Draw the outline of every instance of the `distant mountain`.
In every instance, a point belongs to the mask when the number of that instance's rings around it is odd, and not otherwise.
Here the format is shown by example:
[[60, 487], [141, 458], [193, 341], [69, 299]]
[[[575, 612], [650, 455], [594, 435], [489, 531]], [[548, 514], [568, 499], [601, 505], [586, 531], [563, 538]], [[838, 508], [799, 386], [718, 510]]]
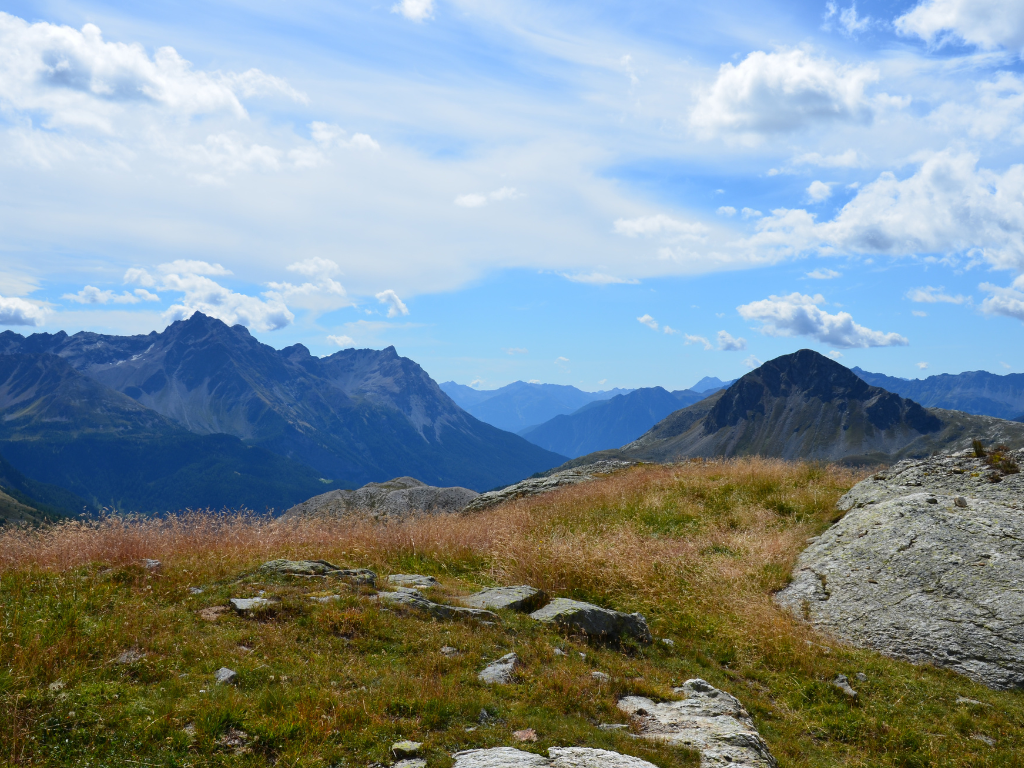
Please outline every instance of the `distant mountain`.
[[704, 396], [691, 390], [667, 391], [660, 387], [638, 389], [606, 400], [589, 403], [571, 414], [557, 416], [543, 424], [525, 429], [518, 434], [534, 443], [549, 450], [575, 458], [592, 452], [621, 446], [638, 438], [659, 421], [671, 413], [701, 400]]
[[349, 349], [318, 359], [299, 343], [279, 351], [254, 339], [246, 329], [196, 313], [187, 320], [174, 323], [162, 332], [128, 337], [84, 333], [35, 334], [26, 338], [11, 332], [0, 333], [0, 354], [47, 353], [58, 356], [88, 379], [133, 399], [142, 409], [133, 419], [164, 418], [197, 435], [229, 435], [311, 468], [310, 473], [333, 480], [336, 486], [353, 487], [406, 474], [438, 487], [459, 485], [482, 491], [508, 483], [562, 462], [564, 458], [473, 418], [455, 404], [415, 362], [399, 356], [392, 346], [381, 351]]
[[698, 393], [709, 393], [727, 388], [733, 384], [736, 380], [723, 381], [716, 377], [704, 377], [689, 389]]
[[[155, 512], [186, 508], [248, 507], [262, 512], [268, 507], [281, 510], [337, 484], [322, 482], [318, 473], [305, 466], [227, 435], [195, 435], [151, 410], [74, 370], [65, 360], [50, 354], [0, 354], [0, 448], [14, 471], [0, 473], [0, 483], [9, 482], [7, 494], [44, 512], [78, 513], [87, 502], [92, 508], [112, 507], [122, 511]], [[19, 499], [13, 489], [30, 500]]]
[[940, 374], [921, 379], [906, 379], [868, 372], [856, 367], [852, 371], [868, 383], [913, 399], [925, 406], [963, 411], [967, 413], [992, 416], [1005, 419], [1021, 420], [1024, 415], [1024, 374], [1009, 374], [999, 375], [983, 371], [966, 372], [958, 374]]
[[528, 427], [541, 424], [560, 414], [568, 414], [591, 402], [608, 399], [633, 390], [617, 389], [598, 392], [586, 392], [569, 385], [540, 384], [518, 381], [495, 390], [476, 390], [450, 381], [439, 385], [449, 396], [464, 409], [481, 421], [507, 431], [518, 432]]
[[71, 515], [94, 511], [83, 499], [61, 488], [32, 480], [21, 473], [2, 456], [0, 456], [0, 523], [9, 522], [22, 522], [35, 523], [54, 520]]
[[1024, 447], [1024, 424], [948, 410], [922, 408], [918, 403], [869, 384], [845, 367], [813, 351], [803, 350], [768, 362], [739, 379], [733, 385], [665, 418], [639, 439], [617, 450], [600, 452], [573, 460], [574, 465], [606, 458], [626, 458], [654, 461], [668, 461], [691, 457], [758, 455], [791, 459], [813, 459], [863, 464], [888, 463], [902, 458], [926, 456], [937, 450], [969, 447], [972, 437], [989, 444], [1005, 443], [1013, 447]]

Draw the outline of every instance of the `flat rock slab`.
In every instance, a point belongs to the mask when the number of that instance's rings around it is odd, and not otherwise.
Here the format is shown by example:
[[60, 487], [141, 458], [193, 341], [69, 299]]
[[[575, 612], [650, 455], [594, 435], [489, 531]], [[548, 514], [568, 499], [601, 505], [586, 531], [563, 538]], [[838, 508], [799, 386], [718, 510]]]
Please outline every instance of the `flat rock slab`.
[[389, 584], [399, 586], [417, 588], [429, 588], [439, 586], [439, 582], [434, 576], [415, 574], [391, 574], [387, 580]]
[[337, 578], [358, 585], [375, 586], [377, 577], [376, 573], [368, 569], [343, 569], [324, 560], [298, 560], [276, 559], [263, 564], [259, 570], [280, 575], [300, 576], [309, 577], [317, 576]]
[[370, 483], [356, 490], [333, 490], [311, 498], [287, 510], [282, 517], [286, 519], [305, 516], [320, 516], [335, 517], [355, 513], [371, 515], [376, 518], [401, 518], [417, 514], [439, 514], [459, 512], [479, 494], [469, 489], [461, 487], [436, 487], [427, 485], [412, 477], [404, 476], [381, 483]]
[[245, 613], [267, 608], [276, 603], [269, 599], [261, 597], [254, 598], [233, 598], [229, 601], [231, 606], [239, 613]]
[[644, 617], [638, 613], [628, 614], [600, 607], [589, 603], [563, 598], [555, 598], [546, 606], [530, 614], [531, 618], [542, 622], [553, 623], [570, 630], [581, 632], [590, 637], [609, 639], [617, 639], [632, 638], [648, 644], [653, 639]]
[[415, 590], [410, 588], [398, 588], [402, 591], [384, 592], [377, 593], [376, 599], [395, 605], [423, 610], [438, 619], [469, 618], [490, 621], [498, 621], [498, 616], [490, 611], [468, 608], [451, 606], [435, 603], [427, 599]]
[[656, 703], [644, 697], [632, 696], [621, 699], [618, 704], [620, 710], [630, 715], [639, 728], [641, 737], [698, 750], [701, 755], [701, 768], [776, 768], [777, 763], [744, 707], [736, 698], [715, 688], [702, 679], [691, 679], [673, 691], [686, 695], [686, 699], [674, 702]]
[[482, 670], [478, 674], [478, 679], [482, 682], [489, 684], [508, 684], [513, 682], [515, 669], [519, 662], [517, 655], [512, 652], [490, 663]]
[[636, 462], [620, 460], [606, 460], [553, 473], [544, 477], [530, 478], [498, 490], [478, 495], [465, 506], [464, 512], [475, 512], [502, 503], [525, 497], [530, 497], [550, 492], [564, 486], [574, 485], [592, 480], [632, 466]]
[[511, 747], [498, 747], [489, 749], [477, 749], [460, 752], [454, 755], [455, 761], [453, 768], [656, 768], [653, 764], [638, 758], [606, 750], [580, 747], [553, 747], [548, 750], [548, 758]]
[[494, 610], [508, 609], [526, 613], [537, 610], [547, 602], [547, 595], [542, 591], [526, 585], [490, 588], [473, 594], [461, 600], [464, 605], [475, 608], [482, 608]]
[[[947, 667], [995, 689], [1024, 688], [1024, 517], [1019, 507], [970, 496], [961, 507], [955, 497], [909, 485], [907, 495], [883, 495], [878, 502], [864, 501], [813, 542], [799, 557], [791, 584], [775, 596], [778, 603], [797, 616], [851, 643], [872, 648], [892, 657]], [[864, 493], [851, 494], [864, 500]]]

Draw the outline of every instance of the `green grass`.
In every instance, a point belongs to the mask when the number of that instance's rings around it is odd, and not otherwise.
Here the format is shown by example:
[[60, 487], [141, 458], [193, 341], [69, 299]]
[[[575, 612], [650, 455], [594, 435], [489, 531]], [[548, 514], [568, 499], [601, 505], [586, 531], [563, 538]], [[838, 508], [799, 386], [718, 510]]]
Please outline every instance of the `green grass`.
[[[907, 664], [831, 642], [775, 609], [770, 593], [783, 586], [803, 542], [833, 521], [835, 499], [857, 479], [845, 469], [777, 462], [743, 461], [633, 470], [611, 478], [469, 517], [434, 518], [387, 526], [361, 521], [311, 521], [282, 526], [247, 517], [66, 525], [41, 530], [0, 533], [0, 755], [8, 764], [163, 766], [229, 765], [362, 766], [391, 763], [387, 748], [400, 738], [422, 741], [430, 768], [449, 768], [453, 751], [506, 744], [544, 753], [549, 746], [590, 745], [639, 756], [662, 768], [697, 765], [695, 754], [596, 726], [625, 721], [615, 706], [623, 694], [673, 699], [672, 687], [699, 676], [742, 700], [782, 766], [1015, 766], [1024, 752], [1024, 700], [1019, 692], [994, 692], [943, 670]], [[433, 574], [443, 583], [431, 596], [440, 602], [488, 585], [520, 583], [646, 615], [655, 636], [674, 640], [674, 645], [589, 645], [515, 613], [503, 613], [497, 626], [438, 621], [376, 605], [369, 590], [317, 579], [267, 577], [255, 571], [261, 562], [277, 557], [321, 556], [341, 566]], [[201, 619], [197, 611], [263, 592], [281, 603], [255, 618], [226, 613], [214, 622]], [[523, 661], [518, 683], [499, 687], [479, 684], [475, 673], [512, 649]], [[861, 693], [853, 704], [829, 683], [842, 672]], [[216, 686], [212, 674], [223, 665], [239, 672], [238, 686]], [[250, 736], [244, 752], [220, 743], [234, 728]], [[133, 563], [143, 556], [159, 557], [165, 565], [152, 573]], [[146, 653], [140, 661], [118, 665], [117, 656], [129, 648]], [[534, 728], [540, 741], [519, 745], [512, 732]], [[340, 593], [335, 603], [313, 603], [310, 594]], [[604, 684], [590, 677], [595, 669], [613, 676]], [[461, 651], [450, 659], [439, 652], [446, 644]], [[958, 695], [989, 705], [956, 705]], [[977, 733], [995, 739], [995, 747], [971, 738]]]

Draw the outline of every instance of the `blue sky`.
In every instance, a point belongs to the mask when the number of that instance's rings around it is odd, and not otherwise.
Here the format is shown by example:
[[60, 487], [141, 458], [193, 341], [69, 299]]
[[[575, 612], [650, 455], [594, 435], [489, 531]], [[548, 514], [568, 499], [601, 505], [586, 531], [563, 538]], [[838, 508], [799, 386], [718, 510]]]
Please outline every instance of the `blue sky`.
[[1024, 371], [1024, 72], [1024, 0], [925, 0], [897, 3], [668, 3], [405, 0], [378, 2], [156, 2], [143, 4], [63, 1], [5, 3], [0, 25], [0, 330], [147, 333], [198, 310], [240, 324], [276, 348], [300, 341], [321, 356], [346, 346], [396, 347], [436, 377], [491, 389], [519, 378], [585, 387], [688, 386], [707, 374], [731, 379], [774, 356], [809, 346], [852, 366], [906, 377], [981, 369], [1000, 373]]

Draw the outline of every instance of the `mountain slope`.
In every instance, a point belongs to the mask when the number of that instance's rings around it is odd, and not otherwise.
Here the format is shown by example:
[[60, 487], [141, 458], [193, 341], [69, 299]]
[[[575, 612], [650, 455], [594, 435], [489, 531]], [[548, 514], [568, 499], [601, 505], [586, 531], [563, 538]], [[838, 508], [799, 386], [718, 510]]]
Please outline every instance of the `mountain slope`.
[[196, 435], [125, 396], [74, 370], [65, 360], [50, 354], [0, 354], [0, 450], [16, 470], [10, 487], [48, 506], [68, 512], [81, 511], [83, 497], [95, 508], [110, 507], [125, 511], [160, 512], [170, 509], [213, 507], [285, 508], [326, 488], [316, 471], [260, 448], [245, 445], [237, 438], [226, 435]]
[[695, 392], [707, 395], [719, 390], [729, 388], [736, 380], [723, 381], [716, 377], [708, 377], [706, 376], [699, 381], [689, 389]]
[[913, 399], [925, 406], [961, 411], [972, 414], [993, 416], [1004, 419], [1019, 419], [1024, 413], [1024, 374], [1012, 374], [998, 375], [983, 371], [966, 372], [959, 374], [940, 374], [917, 380], [909, 380], [864, 371], [859, 368], [852, 368], [853, 372], [868, 383]]
[[573, 460], [576, 465], [608, 457], [655, 461], [670, 461], [690, 457], [704, 457], [757, 455], [790, 459], [808, 459], [862, 463], [887, 463], [902, 458], [926, 456], [937, 450], [968, 447], [975, 436], [987, 444], [1005, 443], [1013, 447], [1024, 446], [1024, 424], [940, 409], [927, 409], [896, 394], [867, 384], [850, 370], [811, 350], [803, 350], [765, 363], [726, 389], [668, 416], [639, 439], [617, 450], [600, 452]]
[[638, 389], [626, 394], [588, 404], [571, 414], [557, 416], [543, 424], [523, 430], [519, 435], [544, 448], [573, 458], [596, 451], [621, 446], [636, 439], [669, 414], [702, 399], [702, 395], [690, 390], [682, 390], [671, 393], [660, 387]]
[[406, 474], [438, 486], [460, 485], [479, 490], [513, 482], [565, 459], [475, 419], [453, 403], [415, 362], [398, 356], [393, 346], [381, 351], [347, 349], [325, 358], [314, 358], [302, 344], [276, 350], [255, 340], [243, 326], [229, 327], [198, 312], [158, 333], [129, 337], [92, 334], [36, 334], [27, 338], [8, 332], [0, 335], [0, 353], [45, 352], [60, 356], [81, 373], [196, 434], [228, 434], [311, 467], [321, 475], [351, 487]]
[[615, 389], [597, 392], [586, 392], [569, 385], [540, 384], [517, 381], [496, 390], [482, 391], [451, 382], [442, 383], [441, 388], [465, 410], [480, 420], [499, 428], [517, 433], [526, 428], [541, 424], [558, 415], [571, 413], [592, 402], [608, 399], [618, 394], [625, 394], [632, 390]]
[[92, 511], [84, 500], [61, 488], [32, 480], [21, 473], [2, 456], [0, 456], [0, 522], [23, 522], [36, 523]]

